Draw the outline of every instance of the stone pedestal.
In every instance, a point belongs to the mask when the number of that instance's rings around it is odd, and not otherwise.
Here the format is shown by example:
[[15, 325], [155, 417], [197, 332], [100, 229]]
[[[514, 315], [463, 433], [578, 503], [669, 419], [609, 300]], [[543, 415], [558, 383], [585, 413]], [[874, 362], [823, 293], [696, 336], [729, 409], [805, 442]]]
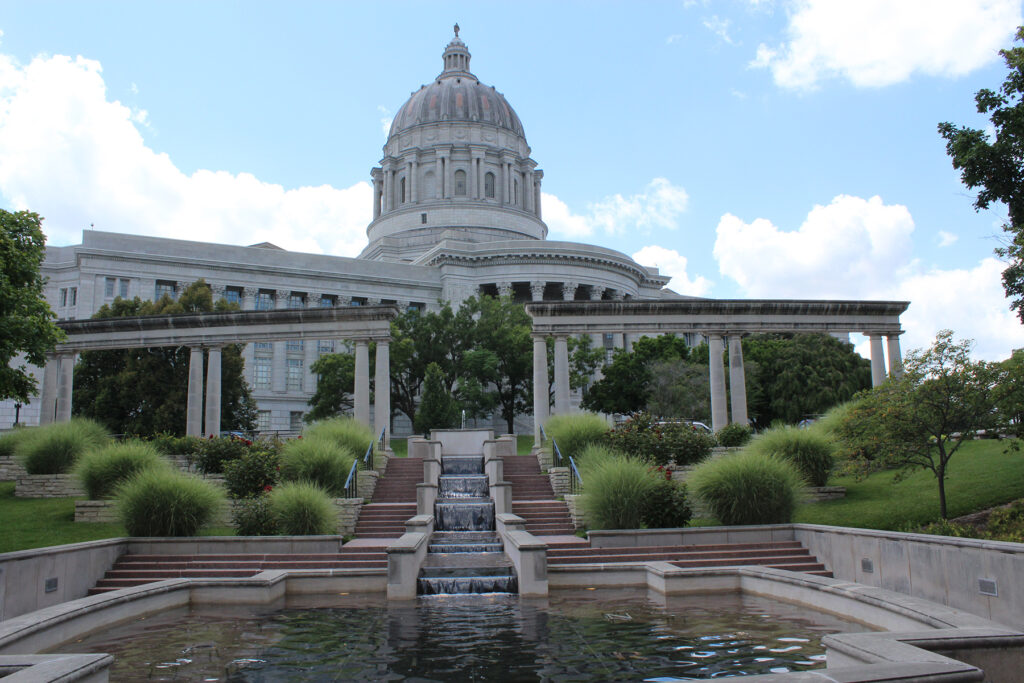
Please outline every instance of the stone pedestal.
[[548, 471], [551, 486], [555, 496], [567, 496], [570, 491], [570, 472], [568, 467], [550, 467]]

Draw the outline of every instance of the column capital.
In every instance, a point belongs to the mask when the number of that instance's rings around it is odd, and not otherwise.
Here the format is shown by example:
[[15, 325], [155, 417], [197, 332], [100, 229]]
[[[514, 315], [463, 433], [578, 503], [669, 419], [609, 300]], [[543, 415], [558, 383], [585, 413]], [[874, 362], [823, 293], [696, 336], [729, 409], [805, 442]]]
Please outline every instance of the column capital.
[[579, 285], [579, 283], [568, 281], [562, 283], [562, 292], [563, 300], [570, 301], [574, 299], [576, 291]]
[[336, 300], [338, 306], [347, 306], [351, 305], [352, 299], [351, 295], [338, 295]]
[[895, 330], [897, 331], [885, 332], [885, 336], [890, 339], [898, 339], [901, 335], [905, 333], [905, 330]]
[[599, 301], [603, 298], [604, 288], [596, 285], [591, 285], [589, 293], [589, 299], [592, 301]]
[[255, 297], [259, 291], [258, 287], [251, 286], [243, 287], [243, 296], [248, 298]]
[[546, 282], [539, 282], [535, 281], [530, 283], [531, 297], [533, 301], [542, 301]]
[[511, 282], [505, 281], [507, 282], [500, 282], [496, 283], [499, 294], [502, 297], [511, 296], [513, 292], [513, 287]]
[[226, 288], [225, 284], [211, 284], [210, 286], [214, 299], [221, 297], [225, 294]]
[[306, 293], [306, 308], [318, 308], [323, 295], [321, 292], [315, 292], [311, 291]]
[[621, 290], [615, 289], [609, 289], [609, 294], [611, 299], [617, 301], [622, 301], [624, 298], [624, 294]]
[[371, 178], [375, 183], [382, 182], [383, 176], [383, 169], [380, 167], [375, 167], [370, 171]]

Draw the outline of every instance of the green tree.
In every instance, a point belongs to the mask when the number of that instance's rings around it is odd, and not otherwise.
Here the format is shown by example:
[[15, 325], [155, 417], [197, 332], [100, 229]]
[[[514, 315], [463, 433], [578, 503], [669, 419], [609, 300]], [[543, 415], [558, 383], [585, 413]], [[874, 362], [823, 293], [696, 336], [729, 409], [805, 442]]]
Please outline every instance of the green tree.
[[54, 322], [55, 316], [43, 296], [44, 280], [39, 271], [45, 255], [45, 237], [41, 228], [41, 219], [37, 214], [25, 211], [12, 213], [0, 209], [0, 400], [11, 398], [21, 403], [27, 403], [36, 391], [36, 381], [28, 371], [26, 362], [39, 367], [45, 366], [46, 356], [64, 336]]
[[1019, 435], [1024, 422], [1024, 350], [1018, 350], [1013, 352], [1010, 358], [993, 366], [996, 376], [992, 389], [992, 395], [1004, 426], [1013, 430]]
[[[161, 433], [182, 434], [185, 428], [190, 354], [188, 347], [160, 347], [120, 350], [82, 352], [75, 368], [73, 402], [73, 412], [100, 422], [116, 433], [147, 435]], [[221, 300], [214, 304], [210, 285], [199, 279], [183, 291], [177, 301], [165, 296], [156, 302], [118, 298], [98, 310], [94, 318], [221, 311], [237, 309], [237, 305]], [[224, 346], [222, 352], [222, 429], [254, 429], [256, 409], [243, 374], [242, 344]]]
[[991, 388], [995, 375], [991, 366], [984, 362], [970, 360], [971, 341], [954, 341], [952, 331], [941, 330], [931, 348], [911, 351], [905, 360], [903, 377], [889, 379], [879, 386], [865, 393], [851, 409], [844, 420], [857, 428], [846, 431], [869, 440], [865, 446], [878, 452], [888, 465], [904, 472], [917, 468], [929, 469], [937, 479], [941, 518], [947, 518], [945, 481], [950, 461], [964, 442], [972, 439], [978, 431], [993, 425], [995, 417]]
[[[650, 396], [650, 386], [652, 378], [651, 364], [657, 361], [688, 361], [692, 352], [683, 338], [667, 334], [657, 337], [642, 337], [635, 342], [630, 353], [620, 349], [615, 351], [612, 362], [604, 368], [602, 379], [591, 386], [582, 403], [585, 409], [605, 413], [631, 413], [646, 410]], [[705, 355], [704, 367], [707, 368]]]
[[445, 379], [443, 371], [437, 363], [432, 363], [427, 366], [425, 379], [423, 385], [422, 399], [415, 417], [414, 425], [417, 433], [428, 435], [432, 429], [443, 429], [450, 428], [456, 425], [458, 418], [458, 405], [445, 386]]
[[647, 411], [656, 416], [668, 418], [686, 418], [706, 422], [710, 421], [710, 382], [709, 373], [706, 366], [687, 362], [678, 359], [664, 360], [651, 361], [649, 368], [651, 376], [648, 387]]
[[[1002, 275], [1004, 290], [1019, 318], [1024, 322], [1024, 47], [1019, 46], [999, 51], [1009, 71], [998, 91], [980, 89], [975, 96], [977, 112], [988, 116], [995, 132], [992, 138], [983, 130], [945, 122], [938, 125], [939, 134], [946, 140], [946, 150], [955, 168], [961, 172], [961, 180], [970, 189], [980, 189], [974, 200], [975, 210], [987, 209], [994, 203], [1001, 202], [1006, 208], [1009, 219], [1002, 225], [1007, 239], [995, 252], [1007, 263]], [[1016, 41], [1024, 41], [1024, 27], [1018, 27]]]
[[355, 364], [353, 353], [334, 353], [323, 355], [311, 365], [311, 370], [317, 377], [316, 390], [308, 402], [311, 408], [302, 419], [308, 423], [337, 416], [349, 411], [353, 406], [352, 396], [354, 389]]

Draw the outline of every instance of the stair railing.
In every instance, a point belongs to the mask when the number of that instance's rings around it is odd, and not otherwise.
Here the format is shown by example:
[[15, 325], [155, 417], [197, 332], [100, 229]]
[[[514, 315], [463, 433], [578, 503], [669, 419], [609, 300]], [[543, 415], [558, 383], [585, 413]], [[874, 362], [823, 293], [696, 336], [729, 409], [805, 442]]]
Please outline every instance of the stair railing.
[[[351, 467], [344, 485], [345, 497], [350, 498], [358, 497], [358, 474], [360, 459], [356, 459], [353, 463]], [[369, 470], [373, 468], [373, 456], [374, 446], [378, 444], [383, 447], [386, 430], [382, 429], [380, 435], [369, 443], [368, 447], [362, 459], [364, 470]]]
[[[561, 467], [565, 466], [562, 461], [567, 459], [570, 472], [569, 490], [571, 494], [578, 494], [582, 489], [583, 484], [581, 475], [572, 456], [563, 456], [559, 448], [555, 439], [550, 437], [555, 466]], [[540, 429], [542, 441], [548, 438], [542, 425]]]

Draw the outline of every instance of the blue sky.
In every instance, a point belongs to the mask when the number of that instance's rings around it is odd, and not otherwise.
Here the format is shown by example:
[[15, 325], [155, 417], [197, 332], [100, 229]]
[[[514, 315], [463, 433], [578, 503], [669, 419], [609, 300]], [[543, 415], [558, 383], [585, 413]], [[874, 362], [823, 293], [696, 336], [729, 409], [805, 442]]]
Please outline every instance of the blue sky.
[[534, 158], [545, 172], [543, 208], [552, 239], [578, 240], [615, 248], [673, 275], [676, 291], [715, 297], [908, 299], [904, 349], [926, 345], [942, 327], [977, 341], [977, 356], [995, 360], [1024, 345], [1024, 329], [1008, 310], [992, 254], [1003, 215], [999, 210], [976, 214], [945, 153], [935, 125], [944, 120], [984, 127], [972, 104], [975, 90], [999, 85], [1005, 72], [997, 50], [1009, 46], [1022, 14], [1020, 0], [729, 1], [516, 3], [514, 11], [496, 3], [33, 2], [2, 0], [0, 18], [0, 205], [40, 212], [52, 245], [78, 243], [85, 228], [245, 244], [268, 240], [290, 249], [354, 256], [363, 248], [370, 211], [369, 170], [379, 161], [387, 122], [410, 93], [441, 71], [441, 52], [458, 20], [478, 78], [502, 91], [521, 117]]

